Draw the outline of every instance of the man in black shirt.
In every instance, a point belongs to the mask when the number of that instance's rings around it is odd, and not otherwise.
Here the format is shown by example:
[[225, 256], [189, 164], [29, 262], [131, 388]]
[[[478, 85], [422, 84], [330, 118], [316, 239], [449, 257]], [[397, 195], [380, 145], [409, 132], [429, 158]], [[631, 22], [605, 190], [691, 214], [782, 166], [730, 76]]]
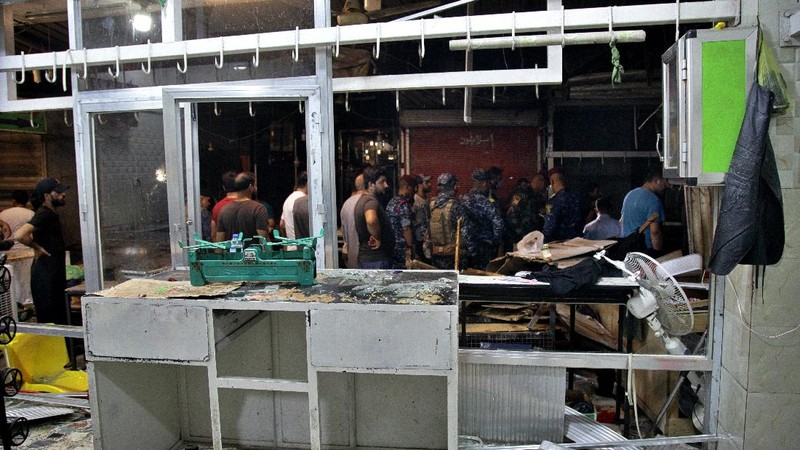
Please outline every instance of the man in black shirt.
[[243, 233], [242, 239], [252, 238], [257, 235], [267, 237], [268, 225], [268, 216], [265, 205], [252, 199], [256, 191], [254, 174], [247, 172], [243, 172], [236, 175], [234, 188], [237, 195], [236, 199], [223, 207], [219, 214], [215, 241], [219, 242], [231, 239], [233, 235]]
[[67, 324], [67, 315], [64, 292], [66, 285], [65, 247], [60, 220], [55, 208], [64, 206], [66, 197], [65, 190], [70, 189], [51, 176], [38, 181], [34, 190], [32, 203], [36, 211], [30, 221], [19, 228], [13, 236], [17, 241], [33, 248], [35, 252], [35, 258], [31, 270], [31, 290], [38, 323]]

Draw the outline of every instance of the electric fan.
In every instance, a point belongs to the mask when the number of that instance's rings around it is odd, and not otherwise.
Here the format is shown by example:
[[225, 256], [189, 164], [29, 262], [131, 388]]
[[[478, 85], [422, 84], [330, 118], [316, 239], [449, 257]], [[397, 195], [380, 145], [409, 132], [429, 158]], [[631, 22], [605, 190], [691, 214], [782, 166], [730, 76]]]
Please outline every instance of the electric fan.
[[[692, 354], [678, 337], [690, 333], [694, 325], [694, 318], [692, 308], [684, 292], [669, 272], [654, 259], [643, 253], [631, 252], [626, 255], [624, 262], [612, 260], [605, 256], [605, 250], [594, 255], [597, 260], [604, 259], [622, 271], [625, 276], [637, 282], [639, 288], [627, 303], [627, 309], [636, 318], [645, 319], [655, 335], [661, 339], [667, 351], [674, 355]], [[702, 429], [703, 405], [699, 392], [702, 383], [701, 376], [691, 370], [686, 375], [692, 386], [692, 390], [698, 395], [698, 400], [691, 417], [698, 429]]]

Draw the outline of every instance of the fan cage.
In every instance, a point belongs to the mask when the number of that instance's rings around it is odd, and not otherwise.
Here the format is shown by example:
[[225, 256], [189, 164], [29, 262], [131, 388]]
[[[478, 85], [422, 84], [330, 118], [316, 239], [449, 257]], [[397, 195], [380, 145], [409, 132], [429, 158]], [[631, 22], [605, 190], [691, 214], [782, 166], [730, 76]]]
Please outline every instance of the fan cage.
[[693, 311], [687, 297], [674, 278], [655, 260], [647, 255], [635, 252], [631, 252], [626, 255], [624, 262], [627, 269], [636, 275], [641, 286], [651, 292], [657, 298], [658, 308], [656, 313], [658, 320], [669, 334], [675, 336], [682, 336], [691, 332], [694, 325]]

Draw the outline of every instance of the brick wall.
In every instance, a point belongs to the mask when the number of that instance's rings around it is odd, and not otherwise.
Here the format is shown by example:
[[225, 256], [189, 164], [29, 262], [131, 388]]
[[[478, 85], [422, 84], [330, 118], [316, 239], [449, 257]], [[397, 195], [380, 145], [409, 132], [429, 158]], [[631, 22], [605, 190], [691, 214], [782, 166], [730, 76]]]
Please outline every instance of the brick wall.
[[531, 127], [454, 127], [452, 128], [413, 128], [409, 130], [410, 146], [410, 169], [413, 174], [422, 173], [432, 175], [434, 179], [444, 172], [453, 172], [459, 179], [459, 193], [467, 193], [471, 186], [470, 173], [477, 168], [502, 167], [504, 179], [500, 191], [500, 199], [506, 199], [516, 186], [516, 180], [521, 177], [530, 178], [540, 168], [541, 154], [538, 144], [538, 131]]

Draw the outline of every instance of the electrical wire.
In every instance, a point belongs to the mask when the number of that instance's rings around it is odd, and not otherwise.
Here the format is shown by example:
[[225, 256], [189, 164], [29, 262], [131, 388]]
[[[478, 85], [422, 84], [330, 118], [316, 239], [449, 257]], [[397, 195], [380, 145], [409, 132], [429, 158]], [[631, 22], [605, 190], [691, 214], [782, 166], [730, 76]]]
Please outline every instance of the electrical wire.
[[[736, 289], [729, 277], [725, 276], [726, 280], [729, 284], [733, 292], [736, 299], [737, 308], [739, 317], [747, 330], [756, 335], [763, 338], [768, 339], [777, 339], [783, 337], [792, 333], [800, 329], [800, 324], [799, 324], [791, 329], [783, 332], [776, 335], [770, 335], [764, 334], [754, 330], [750, 325], [745, 319], [743, 315], [740, 298]], [[763, 283], [762, 285], [762, 296], [763, 294]]]
[[633, 354], [628, 352], [627, 359], [627, 378], [626, 395], [628, 398], [628, 402], [633, 407], [635, 424], [639, 439], [643, 436], [640, 429], [638, 412], [637, 397], [635, 383], [635, 376], [632, 361]]

